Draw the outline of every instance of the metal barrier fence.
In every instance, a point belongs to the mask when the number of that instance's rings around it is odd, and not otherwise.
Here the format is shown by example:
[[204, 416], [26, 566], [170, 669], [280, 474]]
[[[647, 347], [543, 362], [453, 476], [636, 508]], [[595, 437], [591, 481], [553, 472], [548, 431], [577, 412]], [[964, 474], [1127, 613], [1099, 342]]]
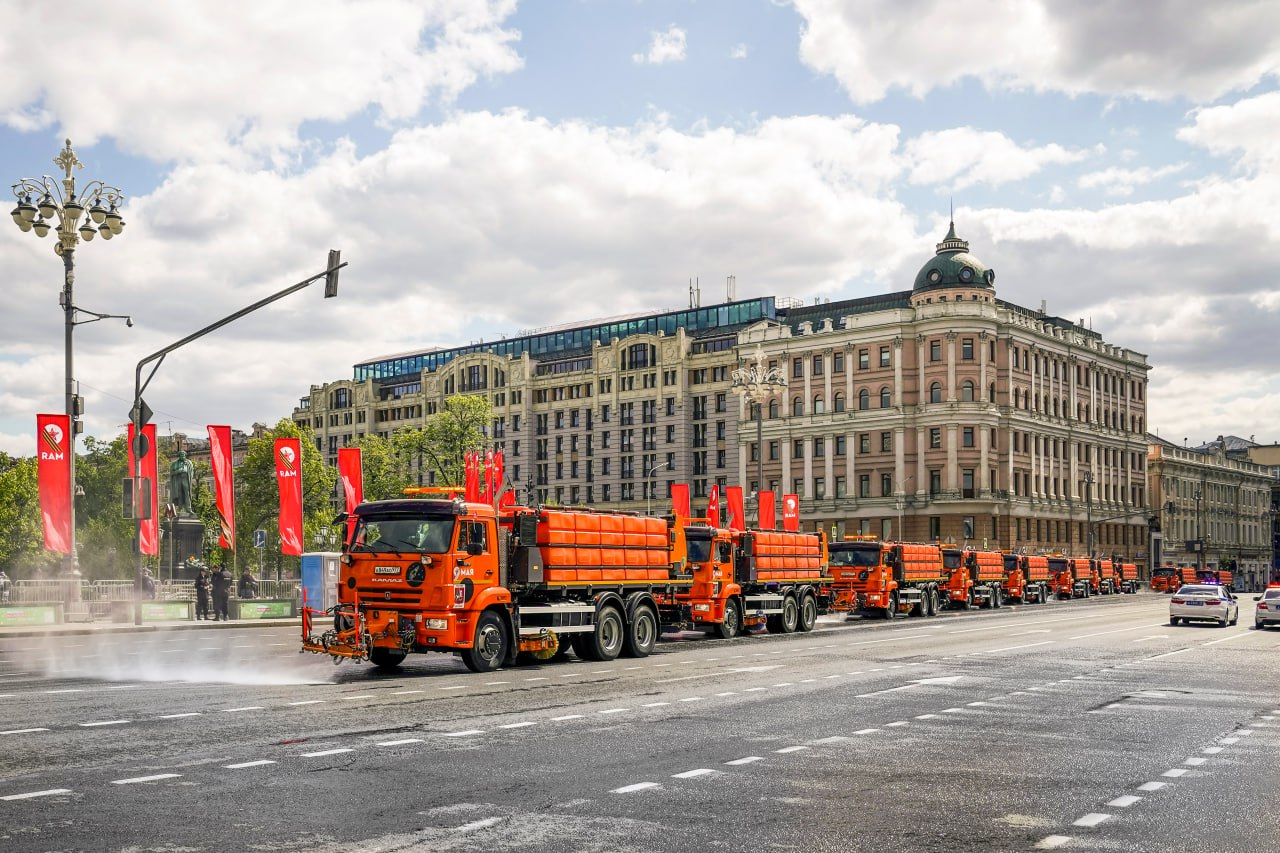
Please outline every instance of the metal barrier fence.
[[[7, 600], [0, 603], [9, 605], [62, 603], [67, 621], [94, 621], [111, 619], [112, 611], [122, 603], [135, 601], [135, 583], [131, 580], [100, 580], [43, 579], [13, 581]], [[295, 579], [271, 580], [257, 580], [257, 592], [244, 598], [300, 600], [300, 582]], [[196, 597], [194, 581], [156, 580], [154, 600], [183, 601], [194, 601]], [[238, 598], [238, 578], [232, 578], [231, 597]]]

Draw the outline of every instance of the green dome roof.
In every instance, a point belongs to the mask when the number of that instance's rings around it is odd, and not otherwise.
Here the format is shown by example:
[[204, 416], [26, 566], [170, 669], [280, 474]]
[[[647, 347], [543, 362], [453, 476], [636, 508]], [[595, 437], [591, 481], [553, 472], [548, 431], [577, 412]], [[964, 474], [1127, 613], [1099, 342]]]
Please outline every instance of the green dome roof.
[[913, 288], [913, 292], [961, 287], [993, 289], [995, 275], [993, 270], [968, 253], [969, 243], [957, 237], [953, 221], [947, 235], [942, 242], [936, 245], [936, 256], [924, 264], [916, 276]]

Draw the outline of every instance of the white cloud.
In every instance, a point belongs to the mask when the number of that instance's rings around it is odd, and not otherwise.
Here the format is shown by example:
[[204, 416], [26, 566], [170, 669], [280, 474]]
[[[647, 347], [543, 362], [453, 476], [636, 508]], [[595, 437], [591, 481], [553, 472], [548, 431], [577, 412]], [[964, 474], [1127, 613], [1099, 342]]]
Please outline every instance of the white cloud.
[[1158, 4], [1122, 2], [1092, 3], [1055, 3], [1048, 0], [918, 0], [906, 6], [898, 0], [791, 0], [804, 21], [800, 52], [802, 60], [818, 71], [833, 75], [856, 103], [880, 101], [890, 89], [899, 88], [917, 96], [971, 77], [994, 89], [1090, 93], [1154, 99], [1186, 98], [1205, 103], [1227, 92], [1243, 90], [1280, 69], [1280, 5], [1268, 0], [1207, 4], [1197, 0], [1165, 0]]
[[1057, 144], [1026, 148], [1020, 146], [1001, 133], [980, 131], [972, 128], [963, 127], [939, 131], [926, 132], [906, 143], [904, 154], [909, 166], [909, 181], [914, 184], [945, 185], [958, 189], [980, 184], [995, 186], [1024, 179], [1040, 171], [1046, 166], [1077, 162], [1088, 157], [1088, 152], [1068, 150]]
[[9, 38], [5, 44], [6, 70], [0, 83], [0, 114], [9, 126], [24, 131], [61, 121], [61, 131], [83, 147], [108, 136], [122, 149], [163, 162], [270, 155], [286, 166], [299, 145], [297, 131], [302, 122], [341, 122], [369, 111], [392, 123], [404, 123], [430, 102], [447, 104], [480, 77], [511, 72], [522, 64], [513, 47], [520, 34], [501, 25], [515, 10], [515, 0], [364, 0], [311, 0], [303, 13], [291, 0], [254, 0], [228, 14], [216, 4], [159, 4], [145, 0], [116, 0], [105, 13], [97, 2], [70, 0], [59, 4], [9, 3], [0, 5], [0, 33], [57, 33], [57, 39]]
[[632, 58], [634, 62], [641, 64], [663, 64], [673, 62], [682, 62], [686, 57], [686, 31], [673, 24], [664, 32], [652, 32], [649, 46], [646, 52], [633, 54]]
[[1106, 194], [1112, 196], [1130, 196], [1138, 186], [1142, 186], [1183, 171], [1187, 168], [1188, 164], [1178, 163], [1156, 168], [1144, 167], [1133, 169], [1113, 168], [1087, 173], [1079, 178], [1077, 184], [1084, 189], [1100, 189]]
[[730, 53], [730, 58], [737, 60], [738, 59], [745, 59], [748, 55], [748, 46], [744, 43], [740, 43], [732, 46]]
[[1241, 165], [1247, 168], [1275, 168], [1280, 159], [1275, 139], [1280, 138], [1280, 92], [1271, 92], [1224, 105], [1200, 109], [1193, 113], [1194, 125], [1180, 130], [1176, 136], [1179, 140], [1202, 147], [1215, 154], [1222, 155], [1239, 154]]

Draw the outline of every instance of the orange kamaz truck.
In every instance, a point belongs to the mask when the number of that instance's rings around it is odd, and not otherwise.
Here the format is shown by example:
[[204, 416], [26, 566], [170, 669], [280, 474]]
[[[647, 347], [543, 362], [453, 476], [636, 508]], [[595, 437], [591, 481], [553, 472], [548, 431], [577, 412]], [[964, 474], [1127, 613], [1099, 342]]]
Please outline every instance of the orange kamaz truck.
[[941, 588], [948, 576], [942, 565], [942, 556], [939, 546], [889, 542], [871, 537], [853, 537], [830, 543], [828, 573], [831, 577], [829, 608], [834, 611], [875, 613], [891, 620], [904, 612], [914, 616], [934, 616], [944, 604]]
[[978, 550], [947, 545], [941, 547], [943, 567], [948, 576], [943, 588], [944, 601], [959, 609], [968, 609], [975, 606], [990, 609], [1000, 608], [1002, 601], [1002, 588], [1004, 577], [1003, 557], [999, 552]]
[[[395, 668], [412, 652], [447, 652], [459, 655], [468, 668], [481, 673], [514, 663], [521, 652], [546, 660], [569, 650], [592, 660], [613, 660], [621, 654], [642, 657], [653, 651], [661, 632], [658, 600], [671, 600], [691, 591], [695, 580], [684, 561], [672, 561], [673, 538], [664, 519], [619, 513], [508, 507], [499, 514], [492, 506], [445, 498], [414, 498], [361, 503], [353, 512], [354, 526], [342, 552], [337, 604], [331, 613], [303, 607], [303, 650]], [[332, 628], [315, 624], [332, 615]]]
[[1112, 559], [1104, 558], [1097, 558], [1090, 561], [1092, 574], [1091, 581], [1091, 594], [1109, 595], [1119, 593], [1119, 587], [1116, 578], [1116, 564]]
[[1167, 565], [1153, 569], [1151, 581], [1152, 592], [1173, 593], [1184, 584], [1193, 584], [1198, 582], [1198, 575], [1196, 567], [1178, 567]]
[[1040, 555], [1032, 555], [1005, 553], [1003, 557], [1004, 571], [1003, 589], [1006, 600], [1022, 603], [1045, 603], [1051, 593], [1050, 584], [1050, 573], [1048, 559]]
[[672, 518], [672, 559], [683, 566], [693, 580], [689, 587], [656, 596], [662, 625], [669, 630], [696, 629], [726, 639], [762, 624], [773, 634], [812, 631], [820, 611], [827, 608], [827, 546], [823, 534], [755, 530], [739, 531], [712, 527], [703, 519], [678, 526]]

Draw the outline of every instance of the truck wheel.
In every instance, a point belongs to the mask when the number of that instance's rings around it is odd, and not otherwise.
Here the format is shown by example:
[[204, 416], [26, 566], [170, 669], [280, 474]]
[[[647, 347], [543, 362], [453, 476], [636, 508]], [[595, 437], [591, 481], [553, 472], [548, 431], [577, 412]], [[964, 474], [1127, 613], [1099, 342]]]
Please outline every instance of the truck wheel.
[[908, 617], [922, 617], [927, 616], [927, 596], [922, 594], [920, 599], [908, 612]]
[[510, 642], [506, 626], [498, 615], [491, 611], [485, 611], [477, 623], [473, 647], [462, 650], [461, 655], [464, 663], [471, 671], [479, 673], [493, 671], [499, 669], [505, 660]]
[[659, 633], [657, 615], [649, 606], [642, 606], [636, 608], [633, 613], [631, 623], [625, 635], [625, 645], [624, 652], [627, 656], [639, 658], [646, 657], [653, 652], [657, 644]]
[[583, 636], [582, 643], [587, 658], [596, 661], [605, 662], [615, 660], [622, 650], [626, 633], [623, 618], [615, 607], [606, 607], [597, 613], [597, 623], [594, 632]]
[[370, 651], [370, 661], [381, 671], [395, 671], [406, 657], [406, 653], [401, 651], [399, 652], [388, 649], [375, 647]]
[[804, 594], [798, 609], [798, 620], [797, 627], [800, 632], [805, 633], [811, 632], [815, 627], [818, 615], [816, 598], [811, 591]]
[[890, 594], [889, 606], [884, 609], [884, 617], [888, 620], [893, 620], [898, 616], [899, 597], [896, 591]]
[[799, 609], [794, 595], [786, 594], [783, 600], [781, 613], [766, 618], [766, 627], [770, 633], [790, 634], [796, 631], [799, 618]]
[[731, 598], [726, 601], [724, 609], [724, 620], [713, 630], [712, 635], [726, 640], [735, 638], [742, 630], [742, 620], [740, 608], [737, 599]]
[[935, 587], [926, 591], [926, 596], [928, 603], [928, 616], [933, 617], [937, 615], [940, 609], [939, 594]]
[[1000, 587], [994, 585], [990, 587], [991, 597], [991, 607], [994, 609], [1000, 609], [1003, 605], [1001, 598], [1002, 594]]

